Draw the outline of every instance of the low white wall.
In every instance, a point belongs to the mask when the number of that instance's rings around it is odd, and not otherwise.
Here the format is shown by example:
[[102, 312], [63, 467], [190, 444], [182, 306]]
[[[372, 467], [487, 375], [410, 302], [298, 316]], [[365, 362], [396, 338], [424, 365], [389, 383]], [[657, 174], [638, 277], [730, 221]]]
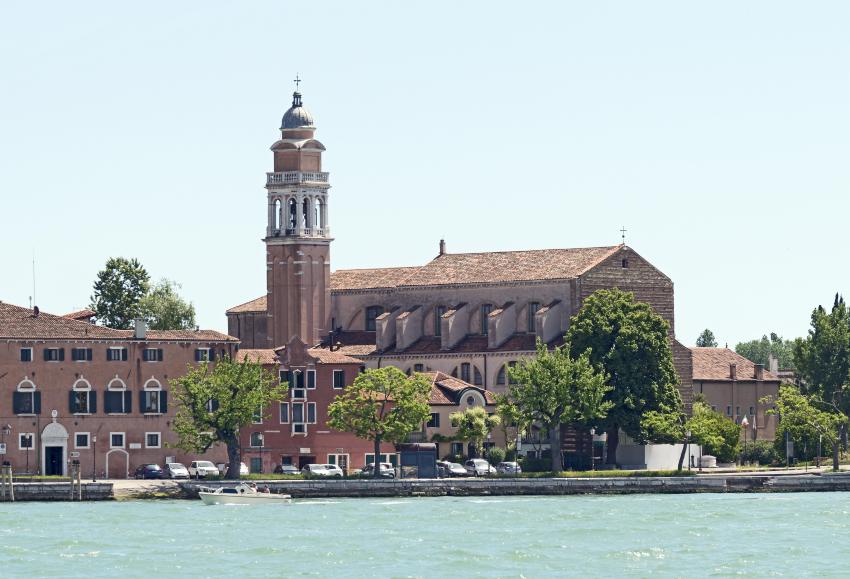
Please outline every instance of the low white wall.
[[[619, 444], [617, 450], [617, 464], [624, 467], [643, 468], [650, 470], [663, 470], [676, 469], [684, 445], [679, 444], [675, 445], [663, 444], [633, 445]], [[696, 463], [700, 454], [700, 446], [691, 444], [690, 449], [690, 455]], [[683, 468], [687, 468], [688, 462], [688, 452], [686, 449]]]

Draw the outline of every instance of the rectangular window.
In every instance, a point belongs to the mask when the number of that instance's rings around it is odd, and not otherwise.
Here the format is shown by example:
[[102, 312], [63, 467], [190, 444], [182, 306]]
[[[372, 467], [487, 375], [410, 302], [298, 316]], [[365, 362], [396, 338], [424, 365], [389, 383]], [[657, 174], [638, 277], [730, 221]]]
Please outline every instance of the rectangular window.
[[86, 449], [90, 448], [90, 433], [86, 432], [79, 432], [75, 434], [75, 448], [80, 449]]
[[212, 361], [212, 352], [211, 348], [197, 348], [195, 352], [195, 361], [197, 362]]
[[530, 302], [528, 305], [528, 333], [533, 333], [536, 331], [535, 320], [536, 314], [540, 308], [540, 302]]
[[740, 408], [741, 407], [737, 406], [735, 408], [735, 415], [736, 417], [740, 416]]
[[158, 432], [147, 432], [145, 435], [145, 444], [146, 448], [161, 448], [161, 434]]
[[279, 372], [279, 378], [280, 384], [287, 383], [288, 383], [290, 379], [289, 376], [289, 372], [285, 371], [286, 370], [282, 370], [280, 371]]
[[732, 415], [732, 406], [727, 406], [727, 408], [726, 412], [727, 416], [731, 417]]
[[333, 389], [343, 389], [345, 386], [345, 370], [333, 370]]
[[13, 392], [13, 412], [17, 415], [36, 415], [41, 413], [41, 393], [34, 390], [27, 390], [25, 391], [17, 391]]
[[488, 335], [489, 329], [489, 315], [492, 311], [493, 307], [491, 304], [485, 304], [481, 306], [480, 311], [481, 323], [480, 323], [482, 335]]
[[147, 348], [143, 350], [143, 354], [142, 359], [146, 362], [156, 362], [163, 361], [163, 350], [155, 348]]
[[440, 428], [440, 417], [439, 413], [431, 413], [430, 418], [427, 424], [427, 427], [432, 428]]
[[252, 457], [250, 460], [250, 472], [255, 474], [259, 474], [263, 472], [263, 465], [261, 457]]
[[383, 307], [379, 306], [371, 306], [366, 308], [365, 331], [376, 331], [376, 320], [383, 312]]
[[260, 432], [252, 432], [250, 436], [250, 446], [254, 448], [261, 448], [263, 445], [263, 434]]
[[254, 412], [252, 418], [252, 423], [255, 424], [262, 424], [263, 420], [263, 411], [262, 407], [258, 407]]
[[121, 347], [109, 347], [106, 351], [106, 361], [127, 361], [128, 358], [127, 353], [127, 348]]
[[280, 403], [280, 423], [284, 424], [289, 423], [289, 403]]
[[125, 444], [125, 433], [121, 432], [110, 432], [110, 448], [124, 448]]
[[[396, 466], [397, 460], [397, 455], [393, 454], [381, 453], [379, 462], [389, 463]], [[365, 464], [373, 464], [375, 461], [375, 457], [374, 453], [365, 453]]]
[[424, 372], [424, 365], [422, 364], [414, 364], [413, 370], [415, 371], [413, 372], [420, 372], [418, 373]]
[[46, 361], [53, 362], [64, 361], [64, 348], [44, 348], [44, 360]]
[[463, 454], [463, 443], [457, 442], [452, 442], [451, 445], [451, 454], [454, 456], [462, 456]]
[[445, 306], [435, 306], [434, 335], [437, 337], [441, 336], [441, 324], [442, 316], [446, 313], [447, 309]]
[[292, 423], [301, 423], [305, 422], [304, 417], [304, 403], [298, 402], [300, 403], [292, 403]]
[[124, 390], [113, 390], [104, 392], [104, 411], [108, 414], [127, 414], [131, 412], [132, 404], [132, 397], [131, 392]]
[[19, 433], [19, 449], [21, 450], [32, 449], [33, 447], [34, 433]]
[[70, 405], [69, 409], [72, 414], [90, 414], [95, 412], [95, 392], [84, 390], [76, 390], [70, 392]]
[[29, 348], [20, 348], [20, 362], [32, 362], [33, 349], [28, 347]]
[[167, 411], [167, 392], [159, 390], [148, 390], [140, 392], [141, 412], [147, 414], [165, 414]]
[[749, 409], [749, 414], [754, 416], [755, 414], [755, 408], [752, 406], [750, 406]]
[[72, 356], [72, 361], [92, 361], [92, 348], [72, 348], [71, 352]]
[[468, 363], [461, 363], [461, 379], [469, 384], [471, 382], [470, 377], [471, 379], [471, 365]]
[[316, 370], [307, 370], [307, 389], [316, 389]]
[[307, 423], [312, 424], [316, 424], [316, 402], [308, 402], [307, 405]]

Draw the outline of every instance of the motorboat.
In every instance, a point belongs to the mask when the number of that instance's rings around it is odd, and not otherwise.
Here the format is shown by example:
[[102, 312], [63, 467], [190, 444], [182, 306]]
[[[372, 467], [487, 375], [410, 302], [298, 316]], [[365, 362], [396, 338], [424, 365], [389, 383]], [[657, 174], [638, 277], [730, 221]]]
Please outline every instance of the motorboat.
[[269, 492], [259, 492], [254, 486], [242, 483], [234, 487], [221, 487], [214, 490], [210, 489], [199, 491], [199, 495], [204, 504], [209, 505], [224, 504], [243, 505], [276, 503], [283, 504], [291, 502], [291, 496], [287, 494], [273, 494]]

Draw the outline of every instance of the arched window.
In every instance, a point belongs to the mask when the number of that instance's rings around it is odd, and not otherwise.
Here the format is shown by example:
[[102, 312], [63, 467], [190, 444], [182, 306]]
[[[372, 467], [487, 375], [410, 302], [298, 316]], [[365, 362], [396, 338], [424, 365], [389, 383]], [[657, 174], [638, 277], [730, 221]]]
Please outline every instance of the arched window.
[[302, 228], [306, 230], [310, 228], [310, 203], [309, 198], [304, 198], [302, 205]]
[[315, 211], [314, 226], [317, 228], [323, 228], [325, 225], [322, 219], [322, 212], [323, 204], [321, 200], [317, 199], [314, 206]]
[[35, 383], [25, 377], [21, 382], [19, 382], [13, 395], [13, 412], [17, 415], [36, 415], [41, 413], [41, 392], [37, 391]]
[[282, 217], [281, 210], [281, 202], [278, 197], [274, 202], [274, 209], [273, 221], [272, 226], [274, 230], [279, 230], [281, 227], [281, 221]]
[[132, 393], [128, 391], [125, 382], [117, 375], [107, 383], [107, 390], [104, 394], [104, 411], [108, 414], [129, 414], [132, 410]]
[[71, 414], [91, 414], [96, 412], [96, 393], [92, 391], [91, 384], [83, 377], [82, 376], [73, 383], [69, 398], [69, 410]]
[[463, 363], [454, 368], [451, 374], [452, 377], [459, 378], [465, 382], [479, 386], [483, 385], [483, 377], [478, 367], [468, 363]]
[[496, 381], [496, 385], [506, 385], [506, 367], [503, 365], [499, 370], [497, 374]]
[[480, 333], [483, 335], [488, 335], [489, 331], [489, 315], [493, 310], [493, 304], [484, 304], [480, 306]]
[[510, 376], [508, 369], [516, 366], [516, 361], [510, 361], [499, 369], [496, 380], [496, 385], [503, 385], [507, 384], [514, 385], [518, 383]]
[[293, 233], [296, 227], [297, 217], [297, 201], [291, 197], [288, 202], [288, 222], [287, 227], [289, 235]]
[[380, 315], [384, 313], [384, 308], [381, 306], [370, 306], [366, 308], [365, 323], [365, 331], [376, 331], [376, 320]]
[[541, 306], [540, 302], [529, 302], [527, 308], [527, 312], [528, 316], [527, 321], [527, 333], [534, 333], [536, 330], [535, 317]]
[[160, 382], [153, 377], [146, 381], [140, 394], [140, 401], [141, 411], [146, 414], [165, 414], [167, 411], [167, 392], [163, 391]]
[[107, 387], [108, 391], [126, 391], [126, 385], [123, 380], [116, 376], [108, 382]]
[[442, 305], [437, 305], [434, 309], [434, 336], [441, 337], [441, 324], [442, 316], [447, 312], [447, 307]]

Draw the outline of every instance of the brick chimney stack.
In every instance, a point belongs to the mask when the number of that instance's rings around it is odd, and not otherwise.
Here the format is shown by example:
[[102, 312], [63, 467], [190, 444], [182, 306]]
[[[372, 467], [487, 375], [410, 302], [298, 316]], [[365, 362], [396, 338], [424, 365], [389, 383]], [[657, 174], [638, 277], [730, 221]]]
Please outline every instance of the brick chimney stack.
[[759, 381], [763, 381], [764, 379], [764, 372], [765, 368], [763, 364], [755, 364], [755, 373], [754, 378]]
[[441, 256], [446, 254], [446, 244], [444, 239], [440, 239], [439, 246], [439, 255]]
[[730, 379], [732, 380], [736, 380], [737, 378], [737, 364], [735, 363], [730, 363]]

